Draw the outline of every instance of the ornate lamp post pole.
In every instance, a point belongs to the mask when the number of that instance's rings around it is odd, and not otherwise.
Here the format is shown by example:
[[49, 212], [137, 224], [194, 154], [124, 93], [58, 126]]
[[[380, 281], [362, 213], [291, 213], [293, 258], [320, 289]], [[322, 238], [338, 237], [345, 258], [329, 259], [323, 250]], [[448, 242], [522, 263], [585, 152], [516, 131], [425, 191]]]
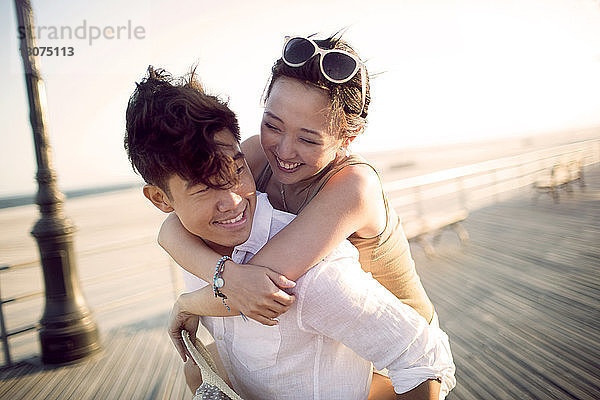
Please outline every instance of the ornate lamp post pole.
[[62, 210], [63, 194], [58, 191], [56, 184], [56, 175], [52, 167], [49, 141], [45, 128], [44, 109], [45, 93], [43, 89], [43, 82], [34, 57], [27, 49], [33, 49], [36, 45], [33, 33], [33, 15], [30, 0], [15, 0], [15, 5], [19, 30], [21, 56], [23, 61], [30, 111], [30, 120], [32, 127], [36, 154], [38, 190], [36, 202], [39, 206], [41, 217], [31, 232], [38, 244], [45, 283], [45, 309], [41, 320], [40, 338], [43, 362], [51, 364], [71, 362], [89, 355], [100, 348], [97, 327], [86, 304], [79, 286], [73, 247], [73, 234], [76, 229], [71, 221], [65, 217]]

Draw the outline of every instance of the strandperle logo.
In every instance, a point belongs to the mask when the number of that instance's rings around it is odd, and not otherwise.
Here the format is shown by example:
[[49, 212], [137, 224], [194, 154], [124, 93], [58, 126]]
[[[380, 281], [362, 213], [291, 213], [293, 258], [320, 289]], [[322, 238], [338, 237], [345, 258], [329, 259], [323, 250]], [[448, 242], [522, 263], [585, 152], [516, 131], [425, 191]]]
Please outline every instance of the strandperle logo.
[[[72, 26], [33, 26], [32, 31], [35, 39], [40, 40], [71, 40], [75, 39], [82, 40], [86, 40], [90, 47], [94, 41], [102, 39], [109, 40], [118, 40], [122, 39], [133, 40], [143, 40], [146, 36], [146, 29], [142, 26], [134, 26], [131, 20], [128, 20], [126, 25], [107, 26], [88, 25], [87, 20], [83, 19], [82, 24], [73, 28]], [[27, 30], [25, 26], [18, 26], [18, 33], [19, 39], [25, 39], [27, 36]]]

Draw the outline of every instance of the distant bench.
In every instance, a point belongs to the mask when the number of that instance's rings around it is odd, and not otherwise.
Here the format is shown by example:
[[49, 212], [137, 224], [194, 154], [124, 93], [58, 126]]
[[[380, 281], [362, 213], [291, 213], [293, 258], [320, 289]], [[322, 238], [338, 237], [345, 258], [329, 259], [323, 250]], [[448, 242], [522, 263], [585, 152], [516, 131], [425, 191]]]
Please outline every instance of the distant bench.
[[435, 256], [435, 251], [434, 245], [438, 242], [442, 233], [446, 230], [451, 230], [456, 233], [462, 245], [466, 244], [469, 239], [468, 231], [460, 224], [467, 218], [468, 214], [467, 210], [457, 210], [449, 212], [441, 212], [437, 214], [433, 214], [420, 216], [415, 215], [402, 217], [402, 225], [405, 233], [408, 240], [414, 241], [420, 244], [428, 257]]
[[559, 202], [559, 191], [564, 190], [568, 192], [572, 192], [572, 185], [579, 182], [581, 188], [585, 187], [582, 165], [581, 161], [573, 160], [567, 163], [557, 163], [551, 168], [549, 172], [546, 172], [534, 182], [534, 189], [536, 189], [536, 193], [534, 197], [534, 203], [542, 192], [550, 194], [555, 202]]

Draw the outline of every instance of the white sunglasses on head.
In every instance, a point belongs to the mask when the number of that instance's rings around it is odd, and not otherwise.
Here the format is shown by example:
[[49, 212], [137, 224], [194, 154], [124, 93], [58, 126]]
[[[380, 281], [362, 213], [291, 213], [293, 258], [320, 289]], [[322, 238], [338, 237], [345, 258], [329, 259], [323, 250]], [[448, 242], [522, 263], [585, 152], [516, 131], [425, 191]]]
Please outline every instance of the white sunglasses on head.
[[328, 80], [333, 83], [339, 84], [347, 82], [360, 70], [361, 74], [362, 98], [362, 106], [359, 115], [361, 115], [365, 107], [366, 95], [366, 74], [364, 64], [358, 57], [344, 50], [334, 49], [327, 50], [321, 48], [311, 39], [303, 37], [286, 37], [282, 55], [282, 59], [289, 67], [299, 67], [303, 65], [317, 54], [321, 55], [319, 64], [322, 75]]

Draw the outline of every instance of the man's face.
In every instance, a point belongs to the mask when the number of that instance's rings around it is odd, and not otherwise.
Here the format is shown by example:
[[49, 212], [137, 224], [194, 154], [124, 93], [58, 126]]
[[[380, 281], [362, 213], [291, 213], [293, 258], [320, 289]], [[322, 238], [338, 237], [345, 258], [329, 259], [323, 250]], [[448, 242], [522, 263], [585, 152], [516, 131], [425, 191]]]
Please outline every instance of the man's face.
[[239, 179], [238, 184], [230, 188], [224, 189], [218, 189], [210, 188], [203, 184], [189, 186], [187, 182], [177, 175], [173, 175], [167, 182], [171, 193], [171, 205], [182, 223], [188, 231], [202, 238], [212, 247], [223, 254], [230, 252], [231, 248], [246, 241], [250, 235], [256, 204], [256, 194], [254, 181], [245, 159], [236, 140], [229, 130], [222, 130], [215, 135], [216, 142], [222, 144], [223, 153], [234, 158]]

